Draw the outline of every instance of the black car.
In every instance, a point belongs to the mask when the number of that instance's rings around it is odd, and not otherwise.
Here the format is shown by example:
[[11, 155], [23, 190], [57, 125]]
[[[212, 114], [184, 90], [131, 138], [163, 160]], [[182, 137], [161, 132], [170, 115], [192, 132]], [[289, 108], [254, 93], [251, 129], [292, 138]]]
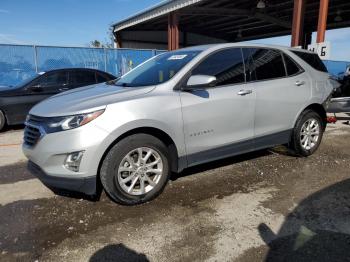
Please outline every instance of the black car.
[[98, 70], [81, 68], [75, 68], [73, 69], [61, 69], [49, 71], [33, 77], [14, 87], [0, 87], [0, 130], [2, 130], [5, 124], [10, 125], [23, 124], [28, 113], [33, 106], [37, 103], [52, 95], [75, 88], [95, 84], [109, 81], [115, 79], [116, 77], [110, 74]]

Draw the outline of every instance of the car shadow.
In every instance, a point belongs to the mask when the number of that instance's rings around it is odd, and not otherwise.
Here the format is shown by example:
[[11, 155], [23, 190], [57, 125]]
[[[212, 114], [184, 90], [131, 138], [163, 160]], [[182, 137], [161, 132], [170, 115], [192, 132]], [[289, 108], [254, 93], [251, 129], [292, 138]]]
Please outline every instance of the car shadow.
[[97, 251], [93, 254], [89, 260], [89, 262], [102, 262], [100, 261], [109, 262], [149, 262], [149, 259], [143, 254], [130, 249], [123, 244], [116, 244], [112, 245], [108, 245]]
[[267, 261], [350, 261], [350, 178], [317, 192], [304, 199], [286, 218], [279, 232], [276, 234], [265, 224], [260, 224], [258, 228], [261, 237], [270, 248], [265, 259]]
[[23, 130], [25, 126], [23, 125], [25, 124], [20, 124], [22, 125], [17, 125], [9, 126], [5, 125], [5, 126], [0, 132], [1, 133], [9, 132], [14, 131]]

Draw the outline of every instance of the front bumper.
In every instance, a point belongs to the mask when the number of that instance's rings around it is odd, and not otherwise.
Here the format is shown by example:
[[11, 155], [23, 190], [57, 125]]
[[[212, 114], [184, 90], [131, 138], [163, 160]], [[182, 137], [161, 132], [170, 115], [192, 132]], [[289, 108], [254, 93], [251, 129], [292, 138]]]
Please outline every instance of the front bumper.
[[28, 165], [28, 170], [35, 176], [45, 185], [49, 188], [55, 191], [57, 189], [65, 190], [69, 191], [82, 193], [88, 195], [92, 195], [96, 194], [97, 190], [96, 185], [97, 185], [96, 180], [96, 176], [79, 178], [65, 178], [54, 176], [50, 176], [45, 173], [40, 167], [29, 160]]
[[[31, 172], [41, 180], [46, 185], [50, 188], [61, 189], [83, 193], [93, 196], [96, 192], [96, 184], [98, 172], [98, 168], [103, 155], [110, 144], [113, 138], [109, 136], [109, 132], [92, 123], [90, 123], [82, 127], [66, 131], [46, 134], [41, 137], [35, 145], [31, 146], [24, 143], [22, 147], [23, 152], [30, 162], [28, 166]], [[65, 167], [65, 161], [68, 155], [74, 152], [84, 152], [77, 172], [73, 172]]]

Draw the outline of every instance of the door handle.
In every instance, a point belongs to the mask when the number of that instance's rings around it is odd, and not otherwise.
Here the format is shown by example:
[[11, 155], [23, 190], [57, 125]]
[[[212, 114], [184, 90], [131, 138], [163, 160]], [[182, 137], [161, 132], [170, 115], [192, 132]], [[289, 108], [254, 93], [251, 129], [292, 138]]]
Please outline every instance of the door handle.
[[238, 95], [243, 96], [247, 95], [252, 93], [252, 90], [240, 90], [238, 93]]
[[295, 82], [296, 87], [297, 86], [301, 86], [305, 84], [305, 81], [301, 81], [299, 80]]
[[60, 88], [59, 91], [63, 92], [64, 91], [68, 91], [70, 89], [68, 88]]

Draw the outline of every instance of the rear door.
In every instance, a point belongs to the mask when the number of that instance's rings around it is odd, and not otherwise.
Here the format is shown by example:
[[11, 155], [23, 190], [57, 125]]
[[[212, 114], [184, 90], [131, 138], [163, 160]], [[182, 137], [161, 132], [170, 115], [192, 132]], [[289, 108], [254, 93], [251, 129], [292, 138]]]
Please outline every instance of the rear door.
[[243, 50], [244, 56], [247, 66], [247, 74], [249, 77], [248, 89], [253, 89], [256, 91], [255, 120], [254, 122], [255, 128], [256, 148], [263, 147], [267, 144], [273, 144], [286, 143], [289, 138], [291, 129], [293, 128], [294, 122], [297, 115], [310, 97], [310, 80], [300, 67], [289, 57], [278, 50], [265, 48], [247, 48]]
[[205, 59], [196, 67], [192, 71], [192, 75], [205, 75], [216, 76], [217, 80], [217, 84], [215, 88], [202, 88], [204, 89], [188, 92], [181, 92], [181, 98], [184, 126], [184, 132], [186, 144], [188, 164], [192, 165], [223, 157], [232, 155], [252, 149], [254, 132], [254, 112], [255, 94], [253, 90], [247, 90], [245, 83], [244, 66], [242, 56], [241, 48], [231, 48], [216, 52]]

